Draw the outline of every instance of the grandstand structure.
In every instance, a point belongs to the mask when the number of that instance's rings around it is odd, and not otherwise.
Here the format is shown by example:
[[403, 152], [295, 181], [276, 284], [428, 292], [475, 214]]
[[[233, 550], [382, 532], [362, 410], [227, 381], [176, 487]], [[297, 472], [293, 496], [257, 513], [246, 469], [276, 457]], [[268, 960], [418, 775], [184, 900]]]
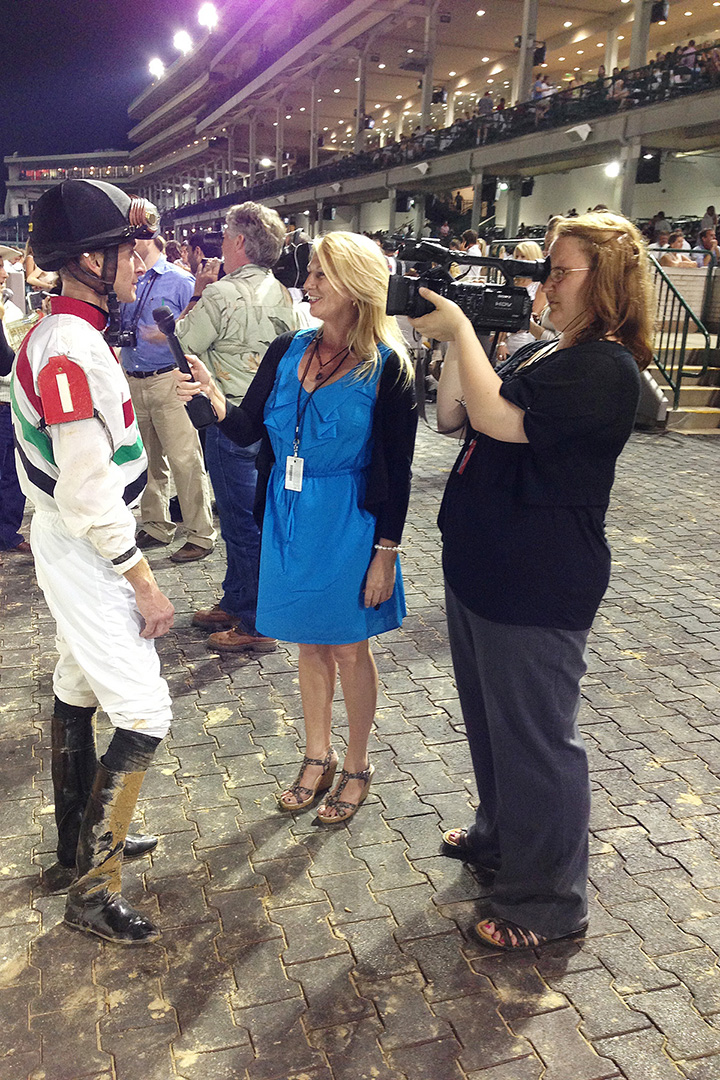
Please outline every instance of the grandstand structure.
[[[130, 163], [138, 168], [142, 193], [157, 203], [176, 235], [221, 222], [226, 203], [253, 196], [289, 215], [305, 214], [310, 231], [338, 226], [394, 228], [401, 220], [421, 224], [427, 195], [460, 189], [474, 210], [472, 225], [484, 220], [483, 185], [493, 176], [507, 193], [500, 202], [508, 233], [514, 235], [522, 215], [523, 180], [619, 162], [617, 181], [605, 185], [606, 201], [635, 216], [637, 163], [652, 153], [671, 171], [682, 158], [720, 151], [720, 92], [711, 84], [683, 85], [671, 75], [670, 93], [631, 99], [632, 107], [567, 111], [538, 125], [529, 122], [500, 140], [475, 139], [459, 149], [437, 134], [461, 127], [488, 90], [509, 105], [529, 98], [533, 73], [547, 74], [550, 82], [561, 87], [572, 79], [593, 83], [600, 63], [607, 69], [640, 67], [649, 59], [694, 39], [699, 43], [720, 40], [720, 6], [703, 0], [690, 15], [678, 0], [671, 0], [665, 24], [650, 23], [652, 5], [646, 0], [592, 0], [579, 6], [531, 0], [477, 6], [486, 0], [302, 0], [234, 1], [220, 9], [218, 26], [191, 53], [178, 59], [130, 105]], [[427, 140], [431, 152], [385, 166], [389, 148], [413, 138]], [[678, 177], [687, 173], [688, 164], [675, 168]]]
[[[254, 197], [296, 218], [312, 233], [341, 226], [367, 230], [422, 227], [429, 199], [460, 193], [469, 225], [501, 223], [507, 235], [515, 235], [520, 222], [541, 224], [549, 214], [602, 201], [635, 217], [649, 216], [665, 203], [670, 211], [702, 214], [706, 204], [719, 201], [713, 192], [720, 146], [720, 91], [712, 80], [680, 77], [670, 68], [663, 82], [635, 86], [626, 105], [607, 101], [607, 86], [595, 83], [598, 67], [638, 70], [650, 59], [687, 43], [720, 42], [720, 0], [669, 0], [666, 21], [652, 23], [653, 0], [415, 0], [230, 0], [218, 5], [218, 24], [166, 67], [128, 107], [130, 150], [76, 157], [65, 165], [57, 159], [5, 159], [10, 171], [6, 214], [23, 225], [41, 188], [70, 175], [103, 175], [152, 199], [164, 213], [164, 230], [180, 238], [194, 228], [219, 226], [228, 203]], [[546, 113], [524, 105], [539, 73], [560, 89], [580, 81], [584, 85], [555, 95]], [[472, 119], [487, 92], [508, 107], [483, 126]], [[638, 165], [651, 158], [660, 180], [638, 189]], [[616, 177], [604, 177], [607, 164], [614, 166]]]

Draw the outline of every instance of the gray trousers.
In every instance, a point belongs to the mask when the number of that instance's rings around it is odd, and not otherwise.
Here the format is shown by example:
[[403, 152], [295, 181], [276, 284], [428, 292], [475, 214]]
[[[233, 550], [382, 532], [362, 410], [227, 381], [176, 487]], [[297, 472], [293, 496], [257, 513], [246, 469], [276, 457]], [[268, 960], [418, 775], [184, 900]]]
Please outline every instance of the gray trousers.
[[455, 675], [471, 753], [480, 803], [468, 836], [474, 862], [498, 869], [489, 908], [491, 913], [546, 936], [560, 936], [579, 928], [587, 918], [587, 887], [590, 792], [586, 751], [576, 722], [580, 701], [579, 683], [586, 670], [584, 652], [589, 631], [570, 631], [543, 627], [507, 625], [485, 620], [464, 607], [446, 583], [447, 618]]

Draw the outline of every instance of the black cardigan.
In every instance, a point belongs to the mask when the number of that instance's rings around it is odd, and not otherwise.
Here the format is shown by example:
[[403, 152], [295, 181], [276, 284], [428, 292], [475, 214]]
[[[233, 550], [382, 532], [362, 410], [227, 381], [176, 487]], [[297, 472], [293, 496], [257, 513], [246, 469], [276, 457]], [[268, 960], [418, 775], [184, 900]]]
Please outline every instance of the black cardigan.
[[0, 320], [0, 376], [6, 376], [10, 374], [14, 358], [14, 353], [6, 338], [2, 323]]
[[[409, 501], [412, 461], [417, 423], [414, 386], [403, 381], [399, 357], [392, 351], [386, 359], [380, 379], [372, 427], [373, 442], [364, 507], [377, 518], [375, 539], [382, 537], [400, 544]], [[275, 458], [263, 418], [265, 405], [273, 387], [279, 363], [295, 335], [286, 332], [271, 343], [245, 396], [240, 404], [227, 403], [227, 416], [219, 425], [223, 433], [238, 445], [247, 446], [261, 439], [261, 446], [257, 460], [258, 479], [254, 512], [257, 522], [261, 527], [269, 477]]]

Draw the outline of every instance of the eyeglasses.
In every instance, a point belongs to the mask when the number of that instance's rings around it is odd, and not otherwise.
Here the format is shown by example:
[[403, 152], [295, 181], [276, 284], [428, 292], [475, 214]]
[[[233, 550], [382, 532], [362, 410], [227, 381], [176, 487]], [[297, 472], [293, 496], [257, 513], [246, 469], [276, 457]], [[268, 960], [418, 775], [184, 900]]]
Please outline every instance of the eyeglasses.
[[575, 268], [554, 267], [550, 271], [546, 280], [558, 284], [562, 282], [569, 273], [584, 271], [591, 269], [589, 267]]

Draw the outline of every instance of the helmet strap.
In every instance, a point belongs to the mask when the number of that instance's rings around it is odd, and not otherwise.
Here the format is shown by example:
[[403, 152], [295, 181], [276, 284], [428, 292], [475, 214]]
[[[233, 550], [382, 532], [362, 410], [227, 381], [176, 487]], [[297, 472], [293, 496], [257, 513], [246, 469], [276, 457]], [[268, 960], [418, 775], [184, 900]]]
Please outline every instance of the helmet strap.
[[118, 245], [103, 250], [103, 260], [100, 277], [83, 268], [77, 257], [68, 261], [66, 268], [73, 278], [99, 295], [106, 296], [113, 294], [113, 287], [117, 271], [119, 246]]
[[115, 246], [105, 250], [101, 275], [101, 279], [105, 286], [105, 293], [107, 297], [108, 322], [104, 335], [107, 342], [111, 346], [119, 343], [119, 337], [121, 328], [120, 305], [116, 294], [113, 288], [117, 271], [119, 247]]

